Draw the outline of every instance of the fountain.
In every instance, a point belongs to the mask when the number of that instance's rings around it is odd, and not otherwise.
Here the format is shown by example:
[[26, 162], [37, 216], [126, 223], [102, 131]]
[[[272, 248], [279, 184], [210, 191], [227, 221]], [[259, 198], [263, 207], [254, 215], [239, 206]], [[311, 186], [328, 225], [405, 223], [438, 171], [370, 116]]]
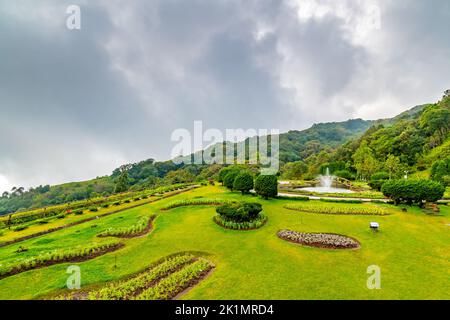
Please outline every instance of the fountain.
[[326, 173], [324, 176], [322, 175], [319, 176], [319, 179], [321, 183], [321, 187], [328, 189], [330, 189], [332, 186], [333, 180], [333, 176], [330, 175], [330, 172], [328, 166], [326, 169]]
[[326, 170], [325, 175], [319, 175], [320, 186], [318, 187], [307, 187], [298, 189], [298, 190], [311, 192], [324, 193], [353, 193], [353, 191], [345, 188], [332, 187], [335, 177], [331, 175], [330, 174], [329, 168], [326, 168]]

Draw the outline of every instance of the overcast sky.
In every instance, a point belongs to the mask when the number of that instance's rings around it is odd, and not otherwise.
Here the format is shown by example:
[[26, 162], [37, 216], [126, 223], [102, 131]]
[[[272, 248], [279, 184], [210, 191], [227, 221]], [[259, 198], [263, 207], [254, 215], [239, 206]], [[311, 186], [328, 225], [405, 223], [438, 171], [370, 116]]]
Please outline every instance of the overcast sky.
[[[276, 128], [282, 131], [307, 128], [314, 123], [358, 118], [373, 119], [393, 116], [415, 105], [437, 101], [450, 85], [450, 1], [344, 0], [315, 1], [309, 0], [264, 1], [248, 0], [236, 1], [98, 0], [0, 0], [0, 192], [15, 186], [27, 186], [87, 179], [108, 174], [119, 165], [149, 158], [168, 159], [174, 143], [170, 141], [171, 132], [178, 128], [192, 129], [194, 120], [202, 120], [205, 128]], [[66, 8], [73, 3], [81, 7], [81, 30], [68, 30]]]

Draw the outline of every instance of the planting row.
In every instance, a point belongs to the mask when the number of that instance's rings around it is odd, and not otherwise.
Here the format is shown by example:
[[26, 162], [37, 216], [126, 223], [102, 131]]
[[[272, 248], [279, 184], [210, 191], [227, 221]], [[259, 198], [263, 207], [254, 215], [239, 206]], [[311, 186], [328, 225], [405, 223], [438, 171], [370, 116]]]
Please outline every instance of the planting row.
[[69, 262], [82, 262], [119, 249], [125, 245], [123, 243], [115, 241], [110, 241], [105, 243], [95, 243], [87, 246], [69, 249], [63, 249], [55, 250], [24, 259], [17, 260], [0, 266], [0, 279], [3, 278], [30, 270], [57, 264]]
[[163, 278], [176, 271], [188, 264], [193, 262], [195, 258], [192, 254], [185, 254], [170, 258], [139, 274], [129, 279], [115, 283], [110, 284], [101, 289], [90, 292], [87, 298], [91, 300], [128, 300], [138, 295], [155, 284]]
[[151, 228], [153, 219], [154, 220], [157, 215], [152, 215], [149, 217], [141, 217], [137, 223], [128, 227], [110, 228], [98, 234], [98, 237], [111, 237], [128, 238], [137, 237], [145, 234], [149, 232]]
[[326, 214], [349, 215], [387, 215], [391, 213], [388, 210], [380, 207], [370, 206], [360, 205], [362, 206], [343, 205], [337, 204], [328, 206], [324, 205], [313, 204], [303, 203], [296, 203], [294, 204], [288, 204], [283, 207], [287, 209], [304, 212], [311, 213]]
[[222, 199], [214, 199], [200, 198], [198, 199], [188, 199], [176, 201], [174, 201], [162, 207], [161, 210], [168, 210], [173, 209], [178, 207], [189, 206], [197, 206], [206, 205], [217, 206], [222, 205], [226, 203], [229, 203], [230, 201]]
[[70, 293], [66, 295], [59, 296], [55, 299], [113, 300], [165, 300], [172, 299], [188, 288], [194, 285], [204, 277], [215, 266], [210, 262], [203, 258], [196, 257], [188, 252], [167, 257], [144, 271], [125, 280], [110, 283], [101, 288], [82, 293]]
[[135, 298], [139, 300], [167, 300], [172, 299], [182, 292], [186, 289], [194, 285], [204, 277], [213, 267], [211, 263], [204, 259], [200, 258], [193, 263], [188, 265], [180, 270], [175, 272], [164, 278], [154, 286], [153, 285]]
[[22, 212], [8, 215], [0, 218], [0, 228], [9, 228], [12, 226], [18, 226], [16, 231], [20, 231], [33, 224], [33, 222], [38, 223], [48, 223], [50, 218], [63, 218], [68, 214], [80, 215], [87, 211], [96, 212], [100, 208], [107, 208], [110, 206], [117, 206], [135, 201], [146, 199], [151, 196], [158, 196], [164, 193], [180, 190], [191, 186], [186, 184], [178, 184], [174, 185], [161, 187], [154, 189], [132, 193], [127, 193], [115, 195], [104, 198], [98, 198], [80, 201], [64, 205], [59, 205], [48, 208], [44, 208], [26, 212]]
[[339, 249], [352, 249], [357, 248], [360, 246], [359, 242], [354, 239], [344, 236], [335, 234], [321, 233], [304, 233], [288, 230], [282, 230], [277, 233], [278, 237], [284, 240], [297, 243], [308, 246], [324, 248]]

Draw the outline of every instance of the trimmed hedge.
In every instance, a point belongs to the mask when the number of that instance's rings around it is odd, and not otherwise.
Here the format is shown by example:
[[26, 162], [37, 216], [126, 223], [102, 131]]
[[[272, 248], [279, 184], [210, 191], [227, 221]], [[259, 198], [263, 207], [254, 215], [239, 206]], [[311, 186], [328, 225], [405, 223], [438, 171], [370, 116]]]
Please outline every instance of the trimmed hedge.
[[446, 188], [438, 182], [430, 180], [410, 180], [402, 179], [400, 180], [391, 180], [384, 183], [381, 190], [385, 196], [393, 200], [395, 204], [405, 203], [409, 205], [416, 204], [422, 207], [425, 202], [436, 202], [443, 197]]

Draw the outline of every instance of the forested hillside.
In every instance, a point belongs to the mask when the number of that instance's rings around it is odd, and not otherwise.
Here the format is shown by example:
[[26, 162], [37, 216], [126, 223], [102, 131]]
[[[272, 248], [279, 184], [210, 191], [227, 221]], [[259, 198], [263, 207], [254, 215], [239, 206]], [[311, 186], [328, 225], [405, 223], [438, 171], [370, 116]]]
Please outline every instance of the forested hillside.
[[346, 169], [355, 173], [359, 178], [368, 179], [376, 172], [383, 171], [398, 177], [405, 174], [427, 176], [432, 173], [431, 169], [436, 162], [450, 158], [450, 97], [444, 97], [440, 102], [418, 107], [393, 119], [378, 122], [357, 139], [348, 142], [341, 146], [333, 153], [329, 155], [326, 162], [339, 170]]
[[[374, 121], [367, 121], [359, 119], [342, 122], [315, 124], [311, 128], [301, 131], [290, 131], [280, 135], [280, 151], [281, 177], [288, 179], [311, 179], [327, 167], [342, 178], [368, 180], [376, 173], [382, 173], [391, 177], [399, 177], [405, 174], [420, 174], [433, 177], [443, 182], [450, 180], [450, 161], [446, 160], [450, 157], [450, 96], [437, 103], [415, 107], [393, 118]], [[122, 192], [129, 190], [140, 190], [156, 186], [205, 180], [216, 177], [222, 165], [210, 165], [176, 164], [171, 161], [159, 162], [149, 159], [138, 163], [123, 165], [110, 175], [83, 182], [76, 182], [53, 186], [41, 186], [27, 190], [22, 187], [13, 188], [10, 192], [4, 192], [0, 198], [0, 214], [4, 214], [32, 208], [36, 208]], [[211, 148], [207, 148], [204, 153], [211, 152]]]

